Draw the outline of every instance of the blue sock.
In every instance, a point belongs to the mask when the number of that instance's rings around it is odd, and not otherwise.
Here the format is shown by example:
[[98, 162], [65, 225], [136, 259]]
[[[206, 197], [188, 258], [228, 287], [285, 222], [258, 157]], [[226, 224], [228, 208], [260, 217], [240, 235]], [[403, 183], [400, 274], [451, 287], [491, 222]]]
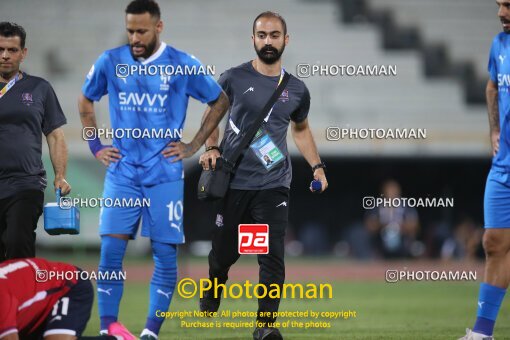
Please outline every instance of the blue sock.
[[[98, 305], [100, 320], [100, 330], [107, 330], [110, 324], [117, 321], [120, 301], [123, 293], [123, 286], [124, 282], [121, 277], [117, 280], [97, 280], [97, 289]], [[99, 273], [112, 272], [120, 273], [122, 270], [122, 262], [127, 246], [128, 241], [108, 236], [102, 236], [101, 249], [101, 256], [98, 270]]]
[[501, 305], [505, 295], [506, 290], [502, 288], [490, 285], [486, 283], [482, 283], [480, 286], [478, 304], [477, 319], [473, 328], [474, 332], [480, 333], [488, 336], [492, 336], [496, 319]]
[[152, 241], [152, 245], [154, 264], [154, 271], [150, 286], [150, 293], [149, 310], [145, 328], [158, 335], [165, 317], [157, 317], [155, 313], [167, 312], [169, 308], [176, 283], [177, 277], [177, 246], [173, 244], [168, 244]]

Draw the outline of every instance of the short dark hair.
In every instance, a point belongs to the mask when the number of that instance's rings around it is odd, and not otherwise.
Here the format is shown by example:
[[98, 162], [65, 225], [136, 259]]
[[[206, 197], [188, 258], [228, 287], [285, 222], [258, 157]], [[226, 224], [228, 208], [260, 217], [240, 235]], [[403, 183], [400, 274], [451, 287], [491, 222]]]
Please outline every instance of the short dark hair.
[[15, 23], [9, 22], [0, 22], [0, 36], [5, 37], [13, 37], [17, 36], [20, 38], [20, 42], [21, 48], [25, 48], [26, 37], [26, 33], [25, 29], [21, 26]]
[[161, 16], [159, 5], [155, 1], [151, 0], [134, 0], [126, 7], [125, 14], [143, 14], [149, 12], [150, 16], [159, 20]]
[[261, 13], [255, 18], [255, 19], [253, 23], [253, 34], [255, 34], [255, 30], [256, 22], [261, 18], [275, 18], [280, 20], [282, 24], [283, 28], [283, 32], [285, 36], [287, 33], [287, 27], [285, 19], [278, 13], [271, 11], [266, 11]]

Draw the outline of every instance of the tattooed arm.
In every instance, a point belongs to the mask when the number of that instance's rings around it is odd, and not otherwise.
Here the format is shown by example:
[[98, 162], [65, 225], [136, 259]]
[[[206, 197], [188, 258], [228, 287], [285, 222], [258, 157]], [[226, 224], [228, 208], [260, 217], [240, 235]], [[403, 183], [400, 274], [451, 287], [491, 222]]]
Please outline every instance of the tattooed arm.
[[217, 127], [229, 107], [229, 100], [223, 90], [217, 100], [210, 104], [208, 110], [205, 111], [201, 126], [193, 139], [190, 143], [174, 142], [169, 143], [167, 148], [162, 152], [165, 158], [174, 156], [175, 158], [171, 162], [176, 162], [184, 158], [190, 157], [198, 151], [198, 150], [210, 136]]
[[497, 153], [499, 149], [500, 129], [499, 117], [498, 96], [498, 85], [491, 80], [489, 80], [487, 84], [486, 91], [486, 96], [488, 111], [491, 141], [492, 153], [493, 157]]

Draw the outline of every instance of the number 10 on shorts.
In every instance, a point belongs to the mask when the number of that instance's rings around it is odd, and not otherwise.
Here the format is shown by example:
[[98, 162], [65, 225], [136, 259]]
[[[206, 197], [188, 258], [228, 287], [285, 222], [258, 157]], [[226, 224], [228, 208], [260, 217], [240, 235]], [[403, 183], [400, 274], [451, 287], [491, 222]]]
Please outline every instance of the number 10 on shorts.
[[169, 217], [170, 225], [171, 227], [177, 229], [180, 233], [180, 227], [182, 223], [183, 209], [183, 205], [181, 200], [175, 201], [175, 205], [173, 200], [166, 206], [169, 210]]
[[269, 224], [240, 224], [238, 227], [238, 248], [239, 254], [268, 254], [269, 250]]

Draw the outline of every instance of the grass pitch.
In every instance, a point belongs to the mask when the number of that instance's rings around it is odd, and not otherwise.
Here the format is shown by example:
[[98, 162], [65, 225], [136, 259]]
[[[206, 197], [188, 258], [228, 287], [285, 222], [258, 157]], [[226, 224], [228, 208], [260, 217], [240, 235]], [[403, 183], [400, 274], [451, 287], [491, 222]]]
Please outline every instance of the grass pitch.
[[[320, 317], [317, 321], [330, 322], [332, 328], [280, 328], [285, 339], [456, 339], [464, 335], [464, 329], [473, 325], [476, 312], [476, 300], [478, 292], [478, 283], [441, 282], [425, 283], [411, 283], [350, 282], [346, 283], [336, 282], [333, 286], [333, 300], [283, 300], [280, 306], [280, 311], [312, 310], [317, 311], [336, 311], [347, 310], [356, 311], [356, 318], [329, 320]], [[161, 330], [160, 339], [251, 339], [252, 328], [231, 329], [227, 328], [189, 328], [181, 327], [180, 319], [167, 319]], [[148, 298], [148, 284], [126, 283], [119, 319], [137, 336], [143, 328], [147, 312]], [[510, 317], [510, 304], [508, 297], [502, 307], [494, 335], [496, 339], [510, 339], [510, 326], [507, 321]], [[245, 299], [224, 299], [219, 310], [242, 311], [256, 311], [258, 301]], [[198, 299], [183, 299], [176, 293], [172, 302], [171, 311], [192, 311], [198, 309]], [[96, 304], [85, 335], [96, 335], [99, 329]], [[230, 318], [213, 319], [192, 317], [186, 321], [235, 321]], [[253, 321], [249, 317], [237, 321]], [[312, 319], [292, 319], [304, 322]], [[281, 318], [277, 321], [283, 322], [290, 319]]]

